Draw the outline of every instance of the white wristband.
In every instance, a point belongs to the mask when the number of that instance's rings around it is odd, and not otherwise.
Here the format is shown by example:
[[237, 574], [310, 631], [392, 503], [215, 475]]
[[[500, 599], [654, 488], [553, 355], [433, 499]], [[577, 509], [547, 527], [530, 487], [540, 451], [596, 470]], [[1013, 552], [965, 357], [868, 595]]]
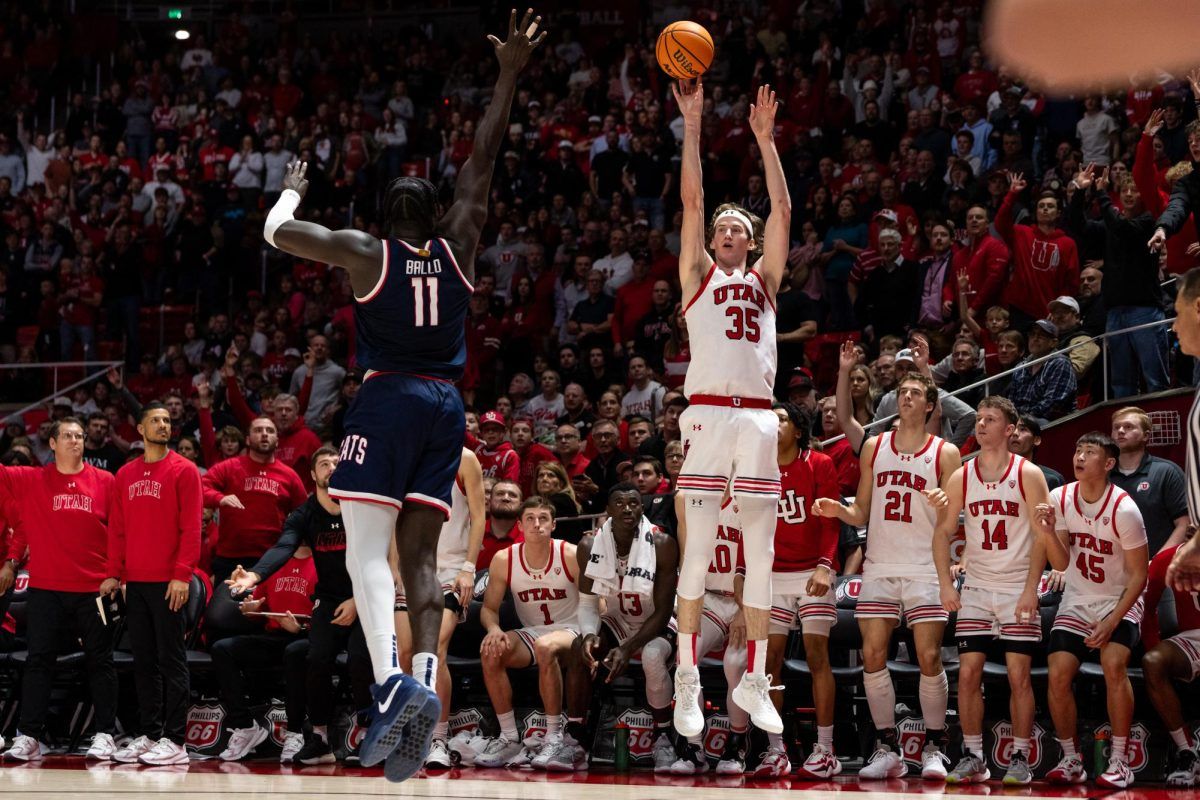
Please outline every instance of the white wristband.
[[600, 621], [598, 602], [599, 598], [593, 594], [580, 593], [577, 614], [581, 634], [585, 636], [598, 633]]
[[469, 561], [465, 561], [463, 565], [460, 570], [460, 572], [470, 572], [473, 576], [476, 572], [476, 566], [474, 562]]
[[277, 202], [268, 215], [264, 225], [264, 239], [275, 247], [274, 236], [277, 229], [285, 222], [294, 219], [294, 213], [302, 199], [295, 190], [287, 189], [282, 192]]

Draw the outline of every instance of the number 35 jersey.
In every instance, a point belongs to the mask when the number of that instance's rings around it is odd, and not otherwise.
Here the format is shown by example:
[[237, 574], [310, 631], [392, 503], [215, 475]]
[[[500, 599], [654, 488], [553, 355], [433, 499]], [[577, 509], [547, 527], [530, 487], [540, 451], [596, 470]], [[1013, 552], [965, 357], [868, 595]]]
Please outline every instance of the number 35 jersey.
[[765, 399], [772, 398], [777, 367], [776, 312], [774, 300], [768, 293], [761, 275], [754, 269], [725, 272], [713, 263], [697, 292], [684, 310], [689, 336], [691, 359], [685, 379], [685, 394], [689, 397], [696, 394]]
[[356, 343], [356, 362], [359, 367], [380, 372], [399, 372], [451, 381], [457, 380], [462, 376], [466, 358], [465, 321], [473, 288], [461, 270], [444, 239], [432, 239], [419, 248], [397, 239], [383, 241], [383, 264], [377, 283], [365, 296], [355, 297]]
[[902, 453], [895, 447], [894, 432], [888, 431], [878, 437], [871, 466], [873, 479], [870, 512], [863, 574], [865, 578], [921, 578], [937, 580], [932, 555], [932, 540], [937, 514], [922, 493], [939, 486], [939, 469], [940, 455], [945, 442], [940, 437], [929, 435], [924, 445], [914, 453]]
[[1051, 492], [1050, 499], [1056, 510], [1056, 531], [1069, 534], [1070, 562], [1065, 573], [1066, 581], [1063, 603], [1120, 598], [1128, 580], [1124, 551], [1147, 545], [1147, 539], [1142, 515], [1132, 499], [1126, 492], [1110, 484], [1096, 503], [1085, 502], [1079, 483], [1073, 482]]
[[972, 587], [1021, 590], [1027, 579], [1033, 539], [1020, 471], [1026, 459], [1011, 454], [1007, 468], [998, 481], [985, 481], [980, 473], [978, 458], [963, 466], [963, 482], [965, 543], [963, 557], [967, 565], [967, 579]]

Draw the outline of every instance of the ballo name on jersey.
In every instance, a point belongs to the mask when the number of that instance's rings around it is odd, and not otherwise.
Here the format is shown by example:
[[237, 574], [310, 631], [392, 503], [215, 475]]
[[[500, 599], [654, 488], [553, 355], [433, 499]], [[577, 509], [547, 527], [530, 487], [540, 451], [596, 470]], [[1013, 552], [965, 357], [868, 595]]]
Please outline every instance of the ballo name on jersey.
[[415, 259], [406, 259], [405, 266], [405, 275], [418, 276], [437, 275], [443, 273], [443, 268], [440, 259], [436, 258], [430, 261]]
[[243, 491], [250, 492], [256, 491], [277, 495], [281, 494], [281, 484], [275, 479], [263, 476], [247, 476], [244, 482]]
[[1082, 532], [1069, 532], [1071, 546], [1084, 550], [1089, 550], [1104, 555], [1114, 555], [1113, 541], [1098, 538], [1090, 533]]
[[729, 302], [749, 302], [756, 306], [760, 311], [765, 309], [767, 299], [765, 293], [753, 286], [740, 284], [727, 284], [715, 288], [713, 292], [714, 305], [723, 305]]
[[128, 499], [132, 500], [136, 497], [152, 497], [156, 499], [161, 499], [161, 483], [153, 480], [140, 480], [131, 484], [128, 488]]
[[93, 509], [93, 502], [92, 498], [86, 495], [78, 494], [62, 494], [56, 495], [52, 498], [52, 508], [54, 511], [67, 510], [76, 510], [91, 513]]
[[903, 470], [882, 470], [876, 474], [877, 487], [881, 488], [889, 485], [905, 487], [919, 491], [925, 491], [927, 484], [926, 478]]
[[544, 587], [535, 587], [518, 592], [516, 596], [517, 601], [522, 602], [539, 602], [555, 600], [564, 600], [569, 598], [568, 594], [565, 589]]
[[971, 516], [1002, 516], [1021, 517], [1020, 504], [1015, 501], [1005, 501], [994, 499], [984, 499], [979, 501], [975, 501], [968, 504], [968, 511]]
[[805, 497], [797, 495], [793, 489], [788, 489], [786, 494], [781, 494], [778, 505], [777, 518], [791, 524], [804, 524], [807, 519], [807, 508], [809, 504]]

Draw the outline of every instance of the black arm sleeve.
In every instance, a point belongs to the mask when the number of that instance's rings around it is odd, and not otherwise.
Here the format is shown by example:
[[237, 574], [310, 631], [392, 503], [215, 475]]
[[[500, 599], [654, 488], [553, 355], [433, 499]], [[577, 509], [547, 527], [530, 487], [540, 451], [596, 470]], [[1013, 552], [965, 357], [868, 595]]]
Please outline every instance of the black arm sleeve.
[[282, 534], [274, 546], [261, 556], [259, 560], [250, 570], [260, 576], [260, 583], [283, 567], [301, 545], [305, 543], [306, 533], [310, 528], [309, 521], [308, 504], [306, 503], [290, 513], [285, 522]]

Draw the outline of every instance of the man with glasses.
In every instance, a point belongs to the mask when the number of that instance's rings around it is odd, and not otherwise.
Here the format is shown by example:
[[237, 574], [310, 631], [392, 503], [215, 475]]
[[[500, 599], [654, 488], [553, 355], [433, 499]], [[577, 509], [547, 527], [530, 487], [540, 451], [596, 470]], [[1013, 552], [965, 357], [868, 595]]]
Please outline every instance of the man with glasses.
[[558, 426], [555, 437], [555, 454], [566, 470], [569, 478], [573, 479], [583, 474], [590, 462], [582, 453], [582, 439], [575, 426], [563, 423]]
[[586, 514], [600, 513], [605, 507], [605, 498], [609, 490], [619, 482], [619, 465], [629, 457], [618, 448], [618, 426], [610, 420], [605, 419], [597, 422], [593, 427], [592, 435], [597, 452], [581, 475], [573, 477], [573, 486]]

